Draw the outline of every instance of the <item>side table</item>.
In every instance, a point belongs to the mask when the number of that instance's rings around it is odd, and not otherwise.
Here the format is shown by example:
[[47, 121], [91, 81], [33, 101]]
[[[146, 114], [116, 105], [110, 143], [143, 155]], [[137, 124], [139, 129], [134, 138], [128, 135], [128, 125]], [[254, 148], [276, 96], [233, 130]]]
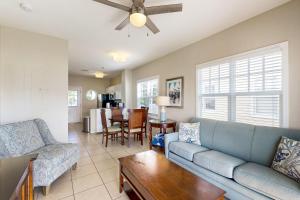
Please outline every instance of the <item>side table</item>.
[[152, 128], [159, 128], [161, 133], [166, 134], [168, 128], [172, 128], [174, 133], [176, 130], [176, 122], [172, 120], [168, 120], [163, 122], [159, 120], [157, 120], [151, 119], [153, 120], [149, 120], [149, 147], [151, 151], [152, 149]]

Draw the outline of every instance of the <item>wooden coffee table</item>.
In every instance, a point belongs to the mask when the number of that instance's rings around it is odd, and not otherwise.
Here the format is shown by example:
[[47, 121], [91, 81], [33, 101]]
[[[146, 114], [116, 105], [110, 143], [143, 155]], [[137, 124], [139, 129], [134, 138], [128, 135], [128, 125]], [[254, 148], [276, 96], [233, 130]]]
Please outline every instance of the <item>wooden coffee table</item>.
[[[119, 158], [120, 164], [120, 192], [122, 192], [125, 186], [124, 179], [126, 179], [126, 182], [138, 197], [143, 200], [224, 200], [224, 191], [172, 162], [165, 158], [165, 156], [154, 151], [148, 151], [125, 157]], [[131, 192], [129, 197], [134, 197]]]

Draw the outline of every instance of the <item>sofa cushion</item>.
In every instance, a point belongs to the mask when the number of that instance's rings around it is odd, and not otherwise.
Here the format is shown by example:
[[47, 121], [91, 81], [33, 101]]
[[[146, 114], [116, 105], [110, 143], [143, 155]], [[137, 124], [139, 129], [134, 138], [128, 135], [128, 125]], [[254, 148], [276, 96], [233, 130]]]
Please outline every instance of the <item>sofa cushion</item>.
[[284, 136], [294, 140], [300, 141], [300, 130], [296, 130], [283, 128], [267, 127], [256, 126], [253, 139], [252, 140], [251, 160], [249, 161], [256, 163], [264, 165], [268, 167], [272, 165], [272, 162], [277, 149], [277, 148], [282, 136]]
[[194, 154], [200, 152], [206, 151], [210, 150], [206, 148], [199, 145], [189, 143], [181, 142], [171, 142], [169, 145], [169, 147], [170, 151], [181, 157], [186, 159], [190, 161], [194, 160], [193, 159]]
[[18, 156], [26, 154], [42, 147], [45, 145], [39, 132], [39, 130], [37, 126], [34, 121], [23, 121], [25, 122], [21, 122], [4, 125], [0, 126], [0, 139], [1, 139], [10, 155], [11, 156]]
[[251, 146], [252, 139], [255, 127], [254, 125], [232, 122], [226, 122], [218, 121], [215, 128], [213, 140], [213, 150], [219, 151], [241, 159], [247, 161], [249, 161], [250, 158]]
[[236, 167], [246, 162], [242, 160], [226, 154], [216, 151], [210, 150], [212, 151], [208, 151], [197, 153], [194, 156], [193, 162], [198, 165], [209, 170], [228, 178], [233, 178], [233, 172], [235, 168]]
[[201, 133], [200, 136], [201, 145], [210, 149], [214, 148], [213, 147], [213, 138], [215, 127], [218, 121], [209, 119], [201, 118], [194, 118], [189, 121], [192, 123], [200, 122], [200, 130], [199, 132]]
[[240, 184], [253, 190], [260, 193], [270, 197], [274, 199], [285, 199], [289, 200], [296, 199], [300, 199], [300, 186], [297, 182], [274, 170], [265, 166], [253, 163], [246, 163], [236, 168], [234, 172], [234, 180]]

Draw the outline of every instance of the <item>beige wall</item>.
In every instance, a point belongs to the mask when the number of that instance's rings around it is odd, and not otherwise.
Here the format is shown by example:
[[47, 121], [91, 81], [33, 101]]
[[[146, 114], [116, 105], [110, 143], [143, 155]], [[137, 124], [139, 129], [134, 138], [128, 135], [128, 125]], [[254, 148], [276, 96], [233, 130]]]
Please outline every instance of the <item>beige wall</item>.
[[89, 110], [93, 108], [97, 108], [97, 100], [90, 101], [85, 98], [86, 92], [91, 89], [96, 91], [98, 93], [104, 93], [106, 88], [110, 85], [110, 80], [108, 79], [97, 79], [93, 77], [80, 76], [76, 75], [69, 75], [69, 87], [81, 87], [82, 91], [82, 115], [83, 117], [87, 115], [89, 115]]
[[233, 27], [177, 51], [143, 66], [138, 68], [133, 71], [133, 95], [134, 105], [136, 105], [136, 81], [148, 77], [156, 75], [160, 75], [160, 95], [165, 94], [165, 80], [169, 78], [180, 76], [184, 76], [184, 109], [180, 109], [168, 108], [168, 117], [180, 121], [184, 121], [192, 117], [196, 116], [196, 93], [195, 89], [196, 79], [196, 65], [220, 58], [226, 57], [262, 47], [286, 41], [290, 42], [289, 43], [289, 121], [290, 127], [300, 128], [300, 91], [299, 87], [300, 81], [300, 0], [295, 0], [289, 3], [239, 24]]
[[120, 74], [110, 79], [110, 86], [121, 84], [122, 84], [122, 75], [120, 72]]
[[0, 124], [2, 124], [36, 118], [41, 118], [46, 121], [52, 133], [56, 139], [62, 142], [67, 142], [68, 136], [67, 96], [68, 78], [68, 46], [65, 40], [60, 39], [7, 27], [0, 26]]

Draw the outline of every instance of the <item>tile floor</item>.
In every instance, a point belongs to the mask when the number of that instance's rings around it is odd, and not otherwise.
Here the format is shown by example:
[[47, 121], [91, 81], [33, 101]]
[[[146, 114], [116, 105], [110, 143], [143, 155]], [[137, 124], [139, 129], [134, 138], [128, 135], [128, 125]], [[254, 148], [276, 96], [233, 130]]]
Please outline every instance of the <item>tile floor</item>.
[[87, 134], [82, 132], [82, 124], [73, 124], [69, 126], [69, 142], [80, 144], [80, 149], [81, 157], [78, 163], [78, 166], [76, 170], [70, 170], [67, 172], [52, 184], [49, 193], [45, 198], [38, 187], [35, 191], [35, 199], [38, 200], [110, 200], [129, 200], [124, 191], [121, 195], [118, 190], [118, 158], [121, 157], [148, 150], [148, 143], [147, 139], [142, 147], [138, 141], [132, 142], [130, 149], [127, 145], [121, 146], [120, 141], [109, 141], [107, 149], [102, 143], [102, 136], [99, 134]]

